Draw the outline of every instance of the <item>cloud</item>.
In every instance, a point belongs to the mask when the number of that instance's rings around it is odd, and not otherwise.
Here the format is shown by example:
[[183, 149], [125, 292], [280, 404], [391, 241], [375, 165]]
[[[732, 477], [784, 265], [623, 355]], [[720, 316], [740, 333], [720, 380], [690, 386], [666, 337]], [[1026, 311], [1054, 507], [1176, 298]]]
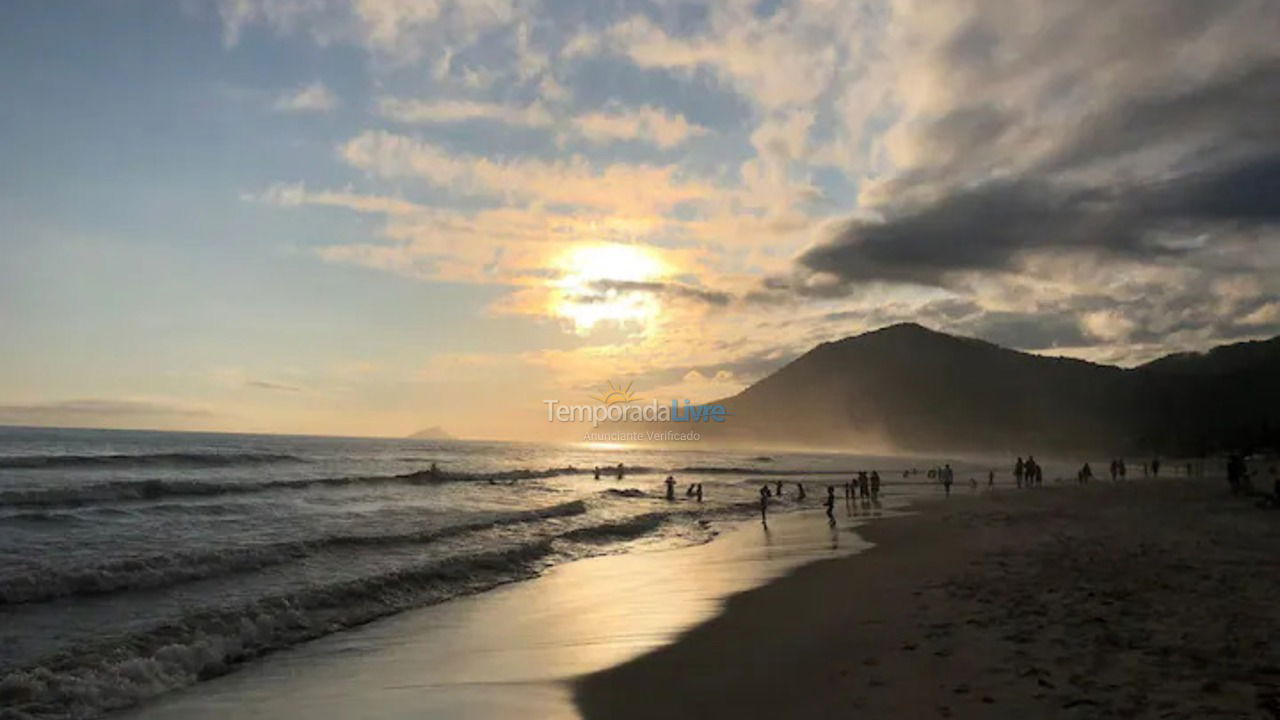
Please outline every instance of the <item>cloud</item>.
[[542, 103], [535, 102], [523, 107], [466, 100], [441, 100], [429, 101], [391, 97], [383, 97], [378, 102], [378, 113], [384, 117], [405, 124], [439, 124], [458, 123], [479, 120], [487, 120], [515, 126], [536, 127], [546, 127], [552, 124], [553, 118]]
[[439, 146], [410, 137], [379, 131], [366, 131], [340, 148], [341, 157], [352, 166], [383, 178], [414, 178], [464, 194], [584, 208], [594, 208], [626, 215], [647, 215], [668, 211], [680, 203], [695, 202], [715, 193], [714, 187], [696, 179], [682, 177], [675, 166], [612, 163], [602, 167], [595, 167], [580, 157], [551, 161], [523, 158], [508, 160], [453, 153]]
[[728, 305], [733, 298], [729, 293], [673, 282], [655, 282], [608, 280], [599, 280], [590, 283], [589, 288], [596, 294], [580, 295], [572, 299], [576, 302], [587, 303], [603, 299], [608, 293], [645, 293], [695, 301], [709, 305], [722, 307]]
[[592, 142], [601, 143], [622, 140], [639, 140], [667, 149], [680, 145], [690, 138], [707, 132], [706, 128], [689, 122], [685, 117], [679, 114], [672, 114], [653, 107], [644, 107], [633, 110], [616, 112], [596, 112], [579, 115], [572, 120], [578, 132]]
[[[945, 284], [948, 275], [972, 270], [1010, 270], [1021, 252], [1038, 249], [1096, 251], [1141, 257], [1188, 256], [1198, 247], [1194, 238], [1213, 233], [1223, 224], [1271, 225], [1280, 222], [1280, 154], [1152, 183], [1074, 186], [1032, 178], [994, 181], [956, 191], [935, 203], [878, 221], [851, 220], [828, 240], [800, 255], [798, 263], [809, 272], [829, 274], [844, 282], [881, 281]], [[1256, 236], [1258, 243], [1274, 239], [1274, 231], [1259, 226]]]
[[132, 420], [142, 420], [162, 418], [193, 418], [210, 416], [214, 414], [205, 409], [167, 401], [101, 398], [84, 398], [67, 400], [20, 404], [0, 404], [0, 420], [12, 423], [47, 423], [102, 422], [119, 419]]
[[302, 388], [297, 386], [257, 379], [250, 379], [245, 382], [246, 387], [273, 391], [292, 392], [301, 392]]
[[[386, 217], [374, 235], [320, 250], [328, 261], [358, 263], [420, 278], [508, 284], [517, 290], [494, 307], [525, 313], [545, 312], [555, 291], [555, 250], [579, 242], [634, 243], [687, 252], [687, 273], [641, 283], [611, 282], [574, 288], [583, 304], [614, 293], [664, 308], [642, 350], [653, 367], [690, 367], [668, 349], [696, 329], [722, 343], [748, 343], [751, 332], [773, 332], [789, 348], [899, 320], [918, 319], [1026, 349], [1128, 361], [1162, 349], [1196, 349], [1214, 340], [1271, 332], [1280, 282], [1280, 190], [1280, 10], [1272, 0], [1117, 0], [1108, 3], [978, 0], [940, 6], [927, 0], [730, 2], [679, 8], [627, 2], [592, 7], [529, 3], [235, 0], [223, 6], [229, 35], [251, 25], [368, 50], [381, 118], [414, 127], [412, 135], [369, 127], [338, 147], [339, 160], [364, 176], [358, 187], [322, 190], [301, 183], [272, 185], [257, 198], [285, 207], [339, 207]], [[530, 133], [506, 133], [508, 127], [546, 130], [546, 146], [529, 148]], [[718, 348], [690, 342], [723, 358], [745, 350]], [[406, 65], [422, 83], [401, 83]]]
[[343, 208], [362, 213], [376, 213], [388, 215], [416, 215], [428, 213], [428, 208], [396, 197], [379, 196], [356, 193], [349, 190], [335, 191], [311, 191], [302, 183], [275, 183], [259, 194], [250, 193], [241, 196], [243, 200], [263, 202], [281, 207], [290, 208], [305, 206], [323, 206]]
[[307, 112], [328, 112], [336, 108], [339, 102], [337, 96], [322, 83], [317, 81], [280, 95], [275, 101], [272, 106], [275, 111], [292, 113]]

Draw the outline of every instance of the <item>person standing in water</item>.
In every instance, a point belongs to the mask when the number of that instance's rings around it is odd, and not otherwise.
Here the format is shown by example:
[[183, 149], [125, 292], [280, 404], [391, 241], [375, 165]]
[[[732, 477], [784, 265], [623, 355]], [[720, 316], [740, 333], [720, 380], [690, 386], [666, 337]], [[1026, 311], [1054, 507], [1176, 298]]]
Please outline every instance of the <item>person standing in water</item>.
[[880, 492], [881, 479], [877, 471], [873, 470], [870, 477], [871, 491], [871, 495], [873, 500], [877, 499]]
[[943, 486], [944, 486], [945, 494], [949, 497], [953, 480], [953, 474], [948, 463], [939, 472]]
[[988, 477], [988, 481], [987, 485], [989, 488], [994, 486], [994, 470], [989, 468]]
[[769, 499], [771, 494], [767, 484], [760, 488], [760, 509], [762, 524], [767, 525], [767, 511]]
[[703, 500], [703, 485], [700, 481], [696, 486], [696, 499], [700, 504]]
[[806, 494], [804, 486], [801, 482], [796, 482], [797, 496], [797, 500], [802, 501], [806, 499]]
[[780, 499], [783, 495], [783, 480], [776, 480], [776, 487], [774, 495]]
[[624, 477], [624, 465], [620, 461], [616, 468], [616, 478], [621, 481]]
[[1025, 469], [1025, 465], [1023, 459], [1019, 456], [1017, 459], [1014, 469], [1014, 473], [1017, 487], [1020, 488], [1023, 486], [1023, 481]]
[[594, 466], [594, 480], [601, 480], [601, 472], [599, 466]]
[[1156, 457], [1151, 462], [1151, 472], [1153, 477], [1158, 478], [1161, 464], [1160, 458]]
[[669, 475], [664, 482], [666, 486], [666, 499], [673, 502], [675, 499], [674, 490], [676, 483], [673, 477]]
[[834, 486], [828, 485], [827, 488], [827, 496], [824, 504], [827, 516], [832, 523], [834, 523], [835, 490]]

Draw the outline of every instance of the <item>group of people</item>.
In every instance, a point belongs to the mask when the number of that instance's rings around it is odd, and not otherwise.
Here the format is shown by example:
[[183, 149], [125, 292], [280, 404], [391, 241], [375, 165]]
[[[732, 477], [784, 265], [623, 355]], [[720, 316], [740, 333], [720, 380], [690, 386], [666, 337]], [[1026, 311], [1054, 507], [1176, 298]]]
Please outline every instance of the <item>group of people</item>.
[[[842, 484], [846, 503], [859, 498], [874, 501], [880, 496], [881, 478], [878, 472], [874, 471], [861, 471], [847, 482]], [[767, 514], [770, 501], [774, 498], [782, 498], [784, 494], [784, 481], [778, 480], [773, 483], [773, 488], [767, 483], [761, 486], [759, 493], [759, 505], [762, 523], [767, 524]], [[834, 523], [834, 510], [836, 502], [836, 485], [826, 485], [827, 494], [823, 502], [826, 513], [830, 521]], [[801, 502], [807, 498], [805, 486], [800, 482], [795, 482], [796, 499]]]
[[1017, 488], [1043, 486], [1043, 467], [1035, 460], [1033, 455], [1029, 455], [1025, 461], [1021, 457], [1017, 458], [1014, 468], [1014, 474]]
[[[617, 480], [623, 480], [625, 473], [625, 471], [623, 463], [618, 463], [615, 469], [616, 477]], [[593, 470], [593, 475], [595, 480], [601, 480], [602, 470], [600, 466], [595, 466]]]
[[[696, 498], [697, 502], [703, 502], [703, 483], [690, 483], [686, 490], [686, 498]], [[668, 475], [664, 483], [666, 487], [666, 500], [671, 501], [676, 501], [675, 490], [676, 482], [673, 476]]]

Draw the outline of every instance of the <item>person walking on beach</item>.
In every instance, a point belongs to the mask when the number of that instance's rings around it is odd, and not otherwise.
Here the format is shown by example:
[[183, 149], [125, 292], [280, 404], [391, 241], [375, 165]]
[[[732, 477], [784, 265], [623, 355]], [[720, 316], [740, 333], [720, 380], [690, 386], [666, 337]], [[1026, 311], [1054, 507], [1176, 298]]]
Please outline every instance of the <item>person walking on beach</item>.
[[877, 500], [880, 492], [881, 479], [877, 471], [873, 470], [870, 477], [871, 489], [871, 495], [873, 500]]
[[666, 499], [669, 501], [675, 501], [674, 489], [676, 485], [676, 482], [673, 477], [669, 475], [664, 482], [666, 486]]
[[802, 482], [796, 482], [797, 496], [797, 500], [802, 501], [806, 499], [806, 494], [804, 486]]
[[1109, 469], [1111, 478], [1113, 482], [1117, 480], [1118, 476], [1118, 460], [1114, 459], [1110, 462]]
[[953, 475], [949, 464], [946, 464], [939, 472], [946, 496], [950, 497], [951, 488], [953, 481]]
[[761, 487], [760, 492], [760, 508], [762, 523], [767, 526], [767, 511], [769, 499], [771, 494], [767, 484]]
[[1014, 469], [1014, 473], [1016, 481], [1016, 486], [1020, 489], [1023, 485], [1025, 466], [1023, 459], [1019, 456], [1017, 459]]
[[1152, 477], [1158, 478], [1161, 464], [1161, 460], [1157, 457], [1152, 459], [1151, 466]]
[[827, 496], [824, 505], [826, 510], [826, 514], [830, 521], [830, 522], [834, 523], [835, 490], [833, 485], [827, 485]]
[[779, 498], [783, 497], [783, 480], [776, 480], [776, 489], [774, 495]]
[[863, 499], [868, 499], [870, 494], [869, 487], [869, 478], [866, 471], [860, 471], [858, 477], [859, 497]]
[[[1087, 484], [1092, 477], [1092, 471], [1088, 462], [1086, 462], [1081, 469], [1079, 473], [1079, 484]], [[1113, 471], [1113, 479], [1115, 474]]]
[[700, 481], [696, 486], [696, 499], [699, 503], [703, 502], [703, 485]]

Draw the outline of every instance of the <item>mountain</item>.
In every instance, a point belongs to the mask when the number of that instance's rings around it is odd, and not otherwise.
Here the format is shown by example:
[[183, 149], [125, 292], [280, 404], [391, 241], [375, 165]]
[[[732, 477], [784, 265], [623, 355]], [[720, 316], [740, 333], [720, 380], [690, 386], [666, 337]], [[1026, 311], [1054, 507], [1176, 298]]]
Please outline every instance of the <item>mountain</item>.
[[725, 443], [872, 450], [1024, 452], [1124, 452], [1199, 453], [1275, 441], [1270, 430], [1280, 426], [1280, 339], [1220, 347], [1207, 353], [1173, 355], [1133, 369], [1023, 353], [974, 339], [951, 336], [909, 322], [821, 345], [734, 396], [720, 401], [732, 416], [724, 423], [672, 423], [660, 429], [699, 432], [706, 439]]
[[441, 427], [436, 426], [420, 430], [406, 437], [410, 439], [437, 440], [450, 440], [455, 438]]

